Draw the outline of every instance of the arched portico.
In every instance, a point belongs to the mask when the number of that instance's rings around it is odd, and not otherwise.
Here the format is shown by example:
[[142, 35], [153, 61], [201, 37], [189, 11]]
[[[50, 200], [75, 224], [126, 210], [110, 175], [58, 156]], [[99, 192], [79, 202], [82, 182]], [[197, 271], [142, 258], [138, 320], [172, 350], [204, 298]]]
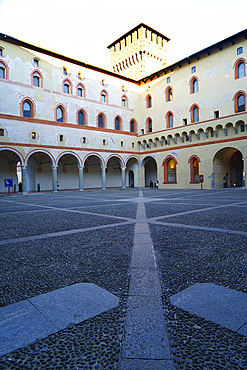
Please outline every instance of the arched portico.
[[99, 188], [105, 189], [105, 164], [103, 158], [99, 155], [95, 153], [86, 156], [83, 161], [83, 168], [84, 166], [83, 174], [83, 178], [84, 188], [90, 188], [94, 189]]
[[128, 158], [126, 164], [126, 187], [138, 187], [138, 169], [140, 165], [139, 159], [138, 158], [133, 156]]
[[53, 179], [52, 167], [54, 166], [55, 162], [54, 158], [48, 152], [44, 151], [36, 150], [38, 151], [33, 151], [28, 154], [25, 160], [25, 169], [22, 169], [22, 173], [26, 172], [27, 184], [27, 192], [42, 191], [51, 191], [53, 188]]
[[[16, 191], [18, 191], [18, 186], [21, 181], [21, 175], [19, 171], [19, 176], [18, 178], [17, 168], [19, 167], [19, 169], [24, 166], [24, 160], [21, 154], [17, 151], [11, 148], [1, 148], [0, 151], [0, 192], [8, 192], [8, 190], [5, 186], [4, 180], [7, 179], [11, 179], [13, 182], [13, 187], [9, 189], [11, 192]], [[19, 162], [19, 166], [18, 165]]]
[[145, 187], [151, 186], [150, 185], [151, 180], [155, 185], [155, 183], [157, 180], [157, 165], [156, 161], [153, 157], [149, 156], [148, 156], [144, 158], [142, 162], [141, 167], [144, 168], [144, 171]]
[[68, 190], [68, 189], [72, 190], [79, 189], [80, 182], [79, 179], [79, 169], [81, 166], [81, 162], [80, 158], [74, 153], [72, 152], [65, 152], [60, 155], [57, 160], [57, 186], [58, 190]]
[[106, 162], [106, 187], [111, 187], [109, 188], [116, 187], [120, 187], [124, 189], [125, 187], [125, 166], [123, 161], [121, 157], [114, 155], [113, 155], [109, 157], [108, 158]]
[[217, 188], [240, 187], [244, 186], [244, 175], [243, 154], [239, 150], [235, 148], [228, 147], [220, 150], [216, 153], [213, 159], [214, 186]]

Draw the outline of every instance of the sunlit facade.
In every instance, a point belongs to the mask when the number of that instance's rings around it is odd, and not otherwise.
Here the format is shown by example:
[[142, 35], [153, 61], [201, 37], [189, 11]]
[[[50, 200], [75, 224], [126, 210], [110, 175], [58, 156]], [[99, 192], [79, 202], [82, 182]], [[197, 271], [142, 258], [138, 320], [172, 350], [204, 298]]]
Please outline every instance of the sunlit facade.
[[247, 30], [241, 32], [198, 52], [171, 65], [166, 65], [168, 37], [141, 23], [110, 45], [113, 71], [109, 71], [74, 60], [23, 42], [0, 33], [0, 192], [7, 192], [4, 179], [13, 179], [12, 191], [22, 192], [76, 190], [139, 187], [148, 186], [158, 180], [161, 188], [177, 188], [200, 189], [200, 179], [203, 174], [203, 188], [244, 187], [247, 162], [246, 62], [247, 58]]

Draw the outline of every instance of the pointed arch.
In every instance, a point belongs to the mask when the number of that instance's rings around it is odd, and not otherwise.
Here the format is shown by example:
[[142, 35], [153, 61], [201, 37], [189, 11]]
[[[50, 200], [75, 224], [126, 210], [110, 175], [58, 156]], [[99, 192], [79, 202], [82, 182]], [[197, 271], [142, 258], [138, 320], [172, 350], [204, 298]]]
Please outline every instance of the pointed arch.
[[178, 163], [176, 159], [173, 155], [168, 155], [163, 161], [162, 165], [164, 168], [164, 183], [171, 183], [176, 184], [177, 182], [177, 173], [176, 168]]

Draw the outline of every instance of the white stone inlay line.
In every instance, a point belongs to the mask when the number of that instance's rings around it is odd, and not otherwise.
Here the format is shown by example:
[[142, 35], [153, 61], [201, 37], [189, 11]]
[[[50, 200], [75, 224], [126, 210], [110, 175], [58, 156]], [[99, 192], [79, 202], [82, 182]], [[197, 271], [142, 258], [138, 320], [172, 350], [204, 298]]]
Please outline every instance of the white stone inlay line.
[[[147, 221], [144, 202], [138, 202], [134, 243], [131, 265], [131, 273], [127, 313], [125, 327], [125, 333], [122, 350], [122, 358], [118, 368], [121, 370], [140, 369], [147, 366], [151, 369], [174, 369], [166, 328], [161, 297], [161, 288], [155, 262], [151, 238]], [[140, 197], [142, 197], [142, 191], [140, 191]]]

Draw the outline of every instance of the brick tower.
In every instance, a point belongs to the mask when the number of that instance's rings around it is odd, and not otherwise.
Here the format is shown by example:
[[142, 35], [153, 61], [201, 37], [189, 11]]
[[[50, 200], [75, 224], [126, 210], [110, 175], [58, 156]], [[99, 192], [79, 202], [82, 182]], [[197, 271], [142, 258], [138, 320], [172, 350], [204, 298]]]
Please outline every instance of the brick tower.
[[123, 76], [138, 80], [148, 75], [161, 69], [166, 65], [167, 49], [167, 43], [170, 39], [145, 24], [141, 23], [108, 46], [111, 53], [111, 65], [114, 72]]

